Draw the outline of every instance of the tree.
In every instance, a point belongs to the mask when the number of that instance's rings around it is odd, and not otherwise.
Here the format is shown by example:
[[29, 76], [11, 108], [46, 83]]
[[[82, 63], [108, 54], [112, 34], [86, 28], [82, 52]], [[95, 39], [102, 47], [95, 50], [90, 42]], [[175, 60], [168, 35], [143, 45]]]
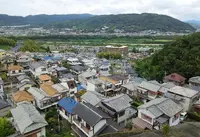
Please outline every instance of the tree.
[[165, 137], [169, 137], [170, 128], [168, 124], [165, 124], [164, 126], [163, 124], [162, 131]]
[[12, 126], [10, 122], [9, 124], [9, 121], [5, 118], [0, 117], [0, 137], [5, 137], [10, 135], [14, 133], [15, 131]]
[[31, 40], [26, 40], [25, 39], [24, 44], [20, 49], [20, 51], [27, 52], [25, 51], [34, 52], [39, 52], [40, 50], [39, 44], [38, 46], [35, 41]]

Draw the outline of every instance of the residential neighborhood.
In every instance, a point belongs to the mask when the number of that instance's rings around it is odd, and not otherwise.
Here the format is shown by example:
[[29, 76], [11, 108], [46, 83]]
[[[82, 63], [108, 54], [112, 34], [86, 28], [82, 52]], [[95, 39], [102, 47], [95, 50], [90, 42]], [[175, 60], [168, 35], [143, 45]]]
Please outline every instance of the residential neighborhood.
[[[80, 51], [79, 53], [45, 53], [23, 52], [11, 52], [9, 51], [1, 56], [1, 73], [6, 75], [0, 79], [0, 116], [7, 118], [13, 127], [14, 131], [12, 137], [48, 137], [50, 133], [53, 135], [61, 131], [67, 132], [69, 136], [80, 137], [94, 137], [106, 134], [128, 131], [141, 130], [159, 130], [166, 125], [172, 127], [180, 125], [190, 118], [191, 112], [200, 112], [200, 84], [199, 76], [192, 77], [186, 81], [186, 78], [175, 72], [164, 76], [163, 81], [149, 80], [139, 77], [135, 70], [131, 66], [129, 62], [125, 60], [103, 59], [97, 57], [96, 54], [84, 54]], [[121, 54], [127, 54], [127, 49], [121, 50], [114, 49]], [[130, 74], [127, 68], [132, 69]], [[9, 60], [14, 63], [6, 63]], [[69, 129], [64, 131], [67, 126]], [[109, 49], [114, 47], [105, 47]]]

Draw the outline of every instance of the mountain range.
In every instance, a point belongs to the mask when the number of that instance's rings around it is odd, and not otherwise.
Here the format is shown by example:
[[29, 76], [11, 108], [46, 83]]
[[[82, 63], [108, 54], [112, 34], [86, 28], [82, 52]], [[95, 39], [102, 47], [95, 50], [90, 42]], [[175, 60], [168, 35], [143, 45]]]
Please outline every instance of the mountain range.
[[168, 31], [173, 32], [182, 32], [195, 31], [195, 28], [188, 24], [172, 17], [164, 15], [145, 13], [141, 13], [143, 14], [129, 14], [107, 15], [99, 15], [83, 14], [79, 14], [57, 15], [44, 15], [46, 14], [28, 16], [24, 17], [20, 16], [12, 16], [1, 14], [0, 15], [0, 26], [19, 25], [24, 25], [29, 24], [32, 26], [54, 27], [59, 28], [69, 28], [77, 30], [81, 30], [86, 32], [90, 32], [101, 31], [103, 30], [107, 32], [113, 32], [117, 31], [126, 32], [135, 32], [148, 30], [152, 30], [166, 32]]
[[189, 21], [184, 21], [187, 23], [194, 27], [194, 28], [199, 29], [200, 29], [200, 20], [187, 20]]

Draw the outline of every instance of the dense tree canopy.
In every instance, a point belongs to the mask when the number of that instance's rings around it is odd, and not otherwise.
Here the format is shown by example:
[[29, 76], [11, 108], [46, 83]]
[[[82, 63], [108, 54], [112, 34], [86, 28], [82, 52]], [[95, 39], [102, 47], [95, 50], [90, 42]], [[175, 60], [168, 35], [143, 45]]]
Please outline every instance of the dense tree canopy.
[[188, 79], [191, 77], [195, 76], [200, 75], [200, 33], [195, 33], [193, 34], [188, 36], [184, 36], [179, 38], [172, 43], [172, 44], [167, 45], [166, 44], [162, 50], [156, 53], [151, 57], [137, 62], [136, 66], [136, 70], [142, 78], [143, 77], [144, 77], [148, 79], [154, 79], [161, 80], [165, 73], [168, 74], [175, 72], [178, 73], [182, 75]]
[[32, 40], [26, 40], [25, 39], [24, 44], [20, 49], [20, 51], [27, 52], [25, 51], [34, 52], [39, 52], [40, 50], [40, 49], [36, 42]]
[[8, 123], [10, 122], [5, 118], [0, 117], [0, 137], [5, 137], [10, 135], [14, 133], [15, 132], [11, 124], [12, 123]]
[[4, 45], [15, 46], [16, 45], [16, 41], [15, 40], [3, 37], [0, 37], [0, 45]]

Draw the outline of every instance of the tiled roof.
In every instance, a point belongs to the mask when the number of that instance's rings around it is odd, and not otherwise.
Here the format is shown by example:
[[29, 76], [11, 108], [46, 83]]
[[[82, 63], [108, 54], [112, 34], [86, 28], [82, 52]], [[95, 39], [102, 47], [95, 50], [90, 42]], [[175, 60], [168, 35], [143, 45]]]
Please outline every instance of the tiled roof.
[[9, 65], [8, 70], [22, 70], [23, 68], [21, 66], [17, 65], [12, 65], [14, 66], [10, 66]]
[[164, 79], [171, 80], [179, 82], [185, 81], [185, 78], [179, 74], [175, 73], [173, 73], [169, 75], [164, 77]]
[[53, 96], [59, 93], [59, 92], [50, 85], [46, 84], [41, 84], [40, 87], [47, 95], [52, 96]]
[[77, 104], [77, 103], [74, 99], [70, 98], [62, 98], [58, 103], [59, 106], [65, 109], [65, 111], [66, 111], [71, 114], [72, 114], [72, 110]]
[[12, 94], [12, 98], [14, 102], [18, 103], [19, 102], [27, 101], [30, 102], [34, 100], [34, 97], [33, 99], [32, 95], [25, 91], [17, 91], [16, 93]]
[[44, 75], [40, 75], [39, 78], [42, 82], [43, 81], [51, 80], [51, 77], [48, 75], [42, 74]]

